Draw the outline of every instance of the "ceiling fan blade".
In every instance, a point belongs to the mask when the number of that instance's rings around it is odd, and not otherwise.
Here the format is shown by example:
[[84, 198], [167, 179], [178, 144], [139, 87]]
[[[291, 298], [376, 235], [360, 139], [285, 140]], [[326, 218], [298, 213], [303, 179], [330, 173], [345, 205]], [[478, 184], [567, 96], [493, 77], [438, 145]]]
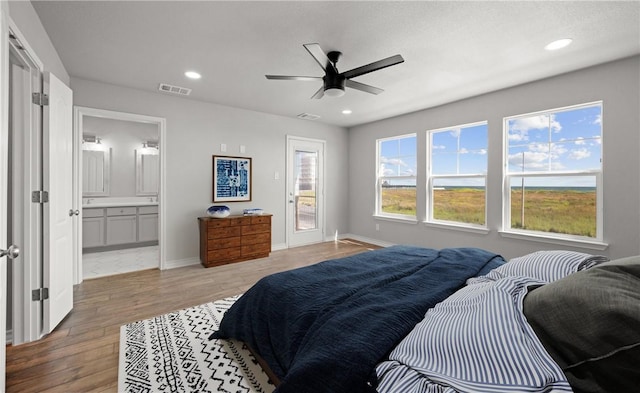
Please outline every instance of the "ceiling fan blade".
[[343, 72], [342, 75], [347, 79], [359, 76], [391, 66], [404, 62], [404, 60], [401, 55], [395, 55], [363, 66], [355, 68], [351, 70]]
[[323, 70], [327, 71], [326, 70], [327, 67], [332, 67], [334, 71], [338, 72], [337, 71], [334, 66], [320, 46], [319, 44], [315, 43], [311, 43], [309, 44], [305, 44], [303, 45], [312, 57], [316, 60]]
[[324, 95], [324, 86], [325, 85], [321, 86], [319, 90], [310, 98], [314, 99], [321, 99]]
[[345, 86], [352, 88], [376, 95], [381, 93], [385, 91], [384, 90], [379, 88], [368, 85], [351, 80], [347, 79], [345, 82]]
[[315, 81], [322, 80], [322, 77], [302, 76], [294, 76], [274, 75], [265, 75], [266, 78], [272, 80], [290, 80], [311, 81]]

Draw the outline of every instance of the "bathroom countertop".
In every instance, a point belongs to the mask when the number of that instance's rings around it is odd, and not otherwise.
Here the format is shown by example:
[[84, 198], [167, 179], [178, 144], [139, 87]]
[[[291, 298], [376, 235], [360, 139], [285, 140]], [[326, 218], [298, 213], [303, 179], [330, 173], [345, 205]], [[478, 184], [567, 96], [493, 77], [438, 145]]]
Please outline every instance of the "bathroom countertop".
[[136, 206], [151, 206], [158, 205], [158, 202], [102, 202], [95, 202], [97, 203], [83, 204], [81, 208], [98, 208], [113, 207]]
[[90, 198], [90, 200], [87, 204], [87, 199], [83, 199], [82, 208], [96, 208], [119, 207], [123, 207], [127, 206], [131, 207], [138, 206], [155, 206], [159, 204], [157, 200], [150, 201], [149, 198], [94, 198]]

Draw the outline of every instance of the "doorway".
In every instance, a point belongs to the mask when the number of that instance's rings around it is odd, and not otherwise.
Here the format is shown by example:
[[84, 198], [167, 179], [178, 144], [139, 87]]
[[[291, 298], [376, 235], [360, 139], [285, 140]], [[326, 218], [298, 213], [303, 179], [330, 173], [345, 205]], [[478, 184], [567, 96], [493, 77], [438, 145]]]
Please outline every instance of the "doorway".
[[79, 202], [81, 217], [78, 230], [77, 264], [74, 270], [75, 283], [80, 283], [83, 279], [153, 268], [164, 268], [164, 172], [163, 142], [165, 131], [165, 119], [156, 117], [77, 106], [75, 110], [74, 137], [80, 147], [76, 152], [75, 181], [74, 193]]
[[325, 141], [321, 140], [291, 136], [287, 136], [287, 246], [292, 247], [321, 242], [325, 239], [324, 191]]

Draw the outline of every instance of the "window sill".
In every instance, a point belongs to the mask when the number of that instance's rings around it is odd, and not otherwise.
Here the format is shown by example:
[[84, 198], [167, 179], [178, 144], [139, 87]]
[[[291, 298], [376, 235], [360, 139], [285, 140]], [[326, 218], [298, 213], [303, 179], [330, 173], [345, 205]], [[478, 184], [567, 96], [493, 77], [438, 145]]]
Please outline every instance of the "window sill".
[[475, 226], [460, 224], [449, 222], [430, 222], [426, 221], [422, 223], [428, 227], [432, 227], [441, 229], [445, 229], [457, 231], [461, 231], [474, 233], [479, 234], [488, 234], [491, 230], [485, 227]]
[[410, 224], [417, 224], [418, 220], [414, 217], [404, 217], [400, 215], [396, 216], [384, 215], [380, 215], [374, 214], [373, 217], [378, 220], [381, 220], [394, 222], [398, 222]]
[[502, 237], [548, 243], [574, 247], [577, 247], [596, 250], [604, 250], [608, 248], [608, 243], [601, 242], [596, 240], [564, 238], [556, 237], [548, 235], [526, 232], [504, 231], [498, 231]]

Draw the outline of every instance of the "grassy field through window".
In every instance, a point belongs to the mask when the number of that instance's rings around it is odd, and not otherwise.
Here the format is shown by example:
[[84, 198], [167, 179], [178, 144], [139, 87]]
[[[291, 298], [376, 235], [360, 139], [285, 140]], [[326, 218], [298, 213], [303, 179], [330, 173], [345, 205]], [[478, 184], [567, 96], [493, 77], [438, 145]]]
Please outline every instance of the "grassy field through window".
[[[587, 191], [575, 190], [529, 190], [525, 188], [524, 211], [522, 208], [522, 189], [513, 188], [511, 192], [511, 224], [512, 228], [592, 237], [596, 237], [596, 191], [591, 189]], [[524, 226], [522, 220], [522, 215], [523, 210], [524, 212]]]
[[[579, 190], [575, 189], [564, 190], [542, 189], [525, 189], [524, 208], [524, 227], [522, 223], [522, 190], [514, 187], [511, 194], [511, 228], [592, 237], [596, 237], [596, 193], [594, 189]], [[481, 225], [485, 225], [485, 193], [484, 189], [464, 188], [451, 188], [453, 189], [434, 190], [434, 208], [433, 215], [434, 219]], [[382, 188], [382, 211], [386, 213], [402, 214], [416, 216], [416, 193], [415, 188]]]

